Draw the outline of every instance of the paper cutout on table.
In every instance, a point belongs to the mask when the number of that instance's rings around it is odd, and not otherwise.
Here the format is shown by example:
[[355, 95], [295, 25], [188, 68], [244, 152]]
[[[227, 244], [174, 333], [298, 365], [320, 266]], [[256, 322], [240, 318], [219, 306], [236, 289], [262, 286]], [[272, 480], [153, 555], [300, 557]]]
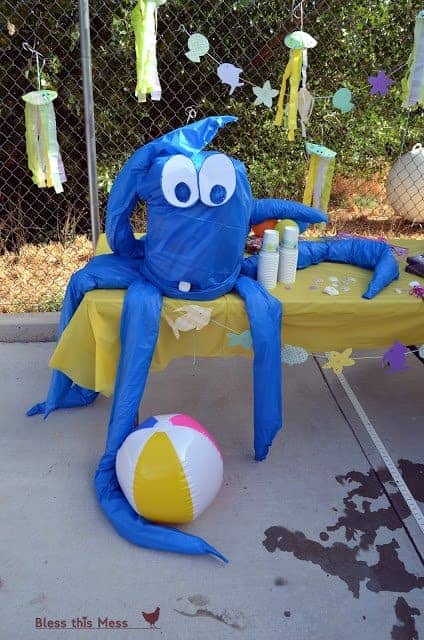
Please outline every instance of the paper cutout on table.
[[208, 325], [210, 321], [213, 309], [192, 304], [194, 305], [188, 305], [175, 309], [175, 313], [183, 312], [183, 314], [174, 320], [169, 315], [165, 313], [164, 316], [172, 330], [178, 340], [180, 336], [179, 332], [187, 332], [195, 329], [198, 331], [202, 329]]
[[419, 285], [417, 286], [415, 286], [411, 287], [409, 293], [414, 296], [420, 299], [423, 299], [424, 301], [424, 287]]
[[339, 290], [335, 287], [337, 286], [328, 286], [324, 288], [323, 293], [324, 293], [331, 296], [335, 296], [339, 295]]
[[350, 357], [352, 353], [352, 348], [347, 348], [343, 352], [331, 351], [328, 355], [328, 361], [322, 367], [326, 369], [331, 369], [338, 375], [342, 374], [343, 368], [346, 367], [355, 365], [355, 360]]
[[305, 349], [291, 345], [286, 345], [282, 347], [281, 354], [281, 362], [290, 366], [302, 364], [308, 360], [309, 354]]
[[228, 340], [229, 342], [229, 346], [239, 346], [249, 351], [252, 347], [252, 337], [250, 331], [247, 330], [240, 334], [232, 333], [227, 333]]
[[354, 107], [352, 100], [352, 92], [347, 88], [341, 88], [335, 92], [332, 98], [332, 103], [335, 108], [339, 110], [343, 113], [347, 113], [351, 111]]
[[406, 346], [399, 342], [395, 341], [391, 348], [385, 352], [382, 358], [382, 367], [388, 367], [391, 372], [400, 372], [404, 371], [408, 368], [406, 364], [406, 357], [408, 350]]
[[272, 88], [269, 80], [264, 82], [262, 87], [257, 86], [253, 87], [253, 93], [257, 96], [253, 104], [256, 106], [263, 104], [271, 109], [273, 103], [273, 99], [279, 94], [279, 90], [274, 89]]
[[370, 93], [371, 95], [375, 95], [378, 93], [383, 96], [387, 95], [389, 87], [394, 84], [394, 80], [387, 76], [383, 70], [379, 70], [376, 76], [372, 76], [368, 77], [368, 82], [371, 86]]
[[193, 62], [197, 63], [201, 61], [201, 57], [207, 54], [210, 47], [208, 39], [203, 35], [199, 33], [195, 33], [189, 36], [188, 43], [188, 50], [185, 54], [187, 58]]
[[217, 70], [217, 74], [220, 79], [224, 84], [228, 84], [230, 87], [230, 95], [232, 95], [235, 89], [239, 87], [244, 86], [244, 82], [240, 82], [240, 74], [242, 73], [242, 69], [237, 67], [230, 63], [223, 63], [218, 66]]

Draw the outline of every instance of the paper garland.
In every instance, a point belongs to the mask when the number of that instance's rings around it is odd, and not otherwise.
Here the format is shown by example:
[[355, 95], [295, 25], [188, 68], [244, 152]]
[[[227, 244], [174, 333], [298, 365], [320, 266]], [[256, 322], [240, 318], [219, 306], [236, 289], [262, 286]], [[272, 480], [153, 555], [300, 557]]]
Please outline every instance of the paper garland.
[[[337, 375], [342, 374], [344, 368], [354, 366], [358, 360], [369, 359], [380, 359], [382, 367], [393, 373], [403, 372], [408, 369], [406, 358], [410, 353], [418, 353], [420, 358], [424, 360], [424, 344], [417, 349], [412, 351], [397, 340], [382, 356], [366, 356], [352, 357], [352, 348], [346, 348], [343, 352], [331, 351], [325, 355], [318, 354], [309, 354], [307, 350], [301, 347], [287, 344], [283, 345], [281, 352], [281, 363], [291, 366], [304, 364], [308, 359], [312, 355], [316, 358], [325, 358], [322, 368], [331, 370]], [[164, 318], [171, 328], [176, 339], [180, 339], [180, 332], [199, 331], [211, 323], [221, 327], [227, 330], [226, 336], [230, 347], [239, 347], [248, 351], [252, 349], [252, 338], [250, 330], [238, 332], [212, 318], [213, 308], [192, 304], [188, 304], [171, 310], [167, 314], [165, 309]], [[180, 313], [174, 320], [169, 313]]]

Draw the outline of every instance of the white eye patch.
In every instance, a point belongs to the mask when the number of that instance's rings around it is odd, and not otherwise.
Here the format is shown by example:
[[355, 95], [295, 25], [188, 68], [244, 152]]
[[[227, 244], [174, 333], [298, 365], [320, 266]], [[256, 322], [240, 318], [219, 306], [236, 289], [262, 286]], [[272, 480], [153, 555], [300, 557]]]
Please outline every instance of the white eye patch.
[[236, 185], [236, 174], [234, 166], [231, 160], [223, 154], [214, 154], [207, 157], [202, 166], [199, 173], [199, 188], [201, 201], [206, 205], [211, 207], [215, 207], [223, 205], [231, 198], [235, 191]]
[[168, 203], [175, 207], [184, 208], [190, 207], [198, 201], [199, 197], [198, 179], [196, 169], [192, 161], [184, 155], [178, 154], [170, 158], [165, 164], [162, 169], [161, 182], [162, 192]]

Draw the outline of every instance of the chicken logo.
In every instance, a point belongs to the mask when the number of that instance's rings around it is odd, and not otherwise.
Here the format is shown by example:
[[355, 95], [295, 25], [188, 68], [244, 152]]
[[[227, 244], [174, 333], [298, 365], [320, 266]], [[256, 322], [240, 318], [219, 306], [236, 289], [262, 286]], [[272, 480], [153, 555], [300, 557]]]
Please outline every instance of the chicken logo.
[[142, 615], [145, 621], [150, 625], [150, 629], [158, 629], [158, 627], [156, 627], [156, 622], [158, 621], [160, 614], [160, 607], [156, 607], [155, 611], [151, 613], [146, 613], [142, 610]]

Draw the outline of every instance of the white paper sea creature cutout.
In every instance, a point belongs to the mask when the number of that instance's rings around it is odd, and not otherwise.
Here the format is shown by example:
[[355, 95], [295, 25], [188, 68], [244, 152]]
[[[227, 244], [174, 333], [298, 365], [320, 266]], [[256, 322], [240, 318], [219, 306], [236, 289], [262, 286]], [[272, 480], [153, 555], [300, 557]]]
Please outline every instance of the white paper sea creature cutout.
[[180, 332], [187, 332], [195, 329], [195, 330], [199, 331], [208, 325], [210, 321], [212, 312], [212, 308], [208, 308], [192, 304], [194, 305], [188, 305], [175, 309], [175, 313], [183, 312], [183, 314], [174, 320], [169, 315], [165, 313], [164, 316], [172, 330], [178, 340], [180, 336]]
[[197, 63], [201, 61], [201, 57], [207, 54], [210, 47], [208, 39], [203, 35], [199, 33], [195, 33], [189, 36], [188, 43], [188, 50], [185, 54], [191, 61]]
[[290, 345], [286, 345], [282, 347], [281, 354], [281, 362], [282, 362], [291, 366], [303, 364], [305, 362], [306, 362], [309, 356], [308, 352], [303, 348]]
[[224, 84], [228, 84], [230, 87], [230, 95], [232, 95], [235, 89], [239, 87], [244, 86], [244, 82], [240, 82], [240, 74], [242, 73], [242, 69], [237, 67], [230, 63], [223, 63], [218, 66], [217, 70], [217, 74], [220, 79]]
[[271, 109], [273, 100], [279, 93], [280, 91], [272, 88], [269, 80], [264, 82], [262, 87], [257, 86], [253, 87], [253, 91], [256, 96], [256, 98], [253, 105], [257, 106], [263, 104]]

